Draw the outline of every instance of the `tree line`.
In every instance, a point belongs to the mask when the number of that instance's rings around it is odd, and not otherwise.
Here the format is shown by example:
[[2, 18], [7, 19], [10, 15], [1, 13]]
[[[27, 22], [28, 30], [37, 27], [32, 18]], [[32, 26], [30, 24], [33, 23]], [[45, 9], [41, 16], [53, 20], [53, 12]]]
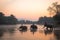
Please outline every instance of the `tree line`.
[[11, 14], [10, 16], [4, 16], [6, 15], [2, 12], [0, 12], [0, 24], [17, 24], [18, 20], [17, 19], [14, 15]]
[[[45, 22], [49, 23], [60, 24], [60, 4], [57, 3], [59, 2], [53, 2], [55, 3], [51, 3], [53, 4], [47, 8], [49, 9], [47, 9], [50, 15], [50, 17], [45, 17], [47, 16], [43, 17], [40, 17], [38, 21], [39, 24], [44, 24]], [[52, 17], [52, 15], [53, 15], [53, 16]]]

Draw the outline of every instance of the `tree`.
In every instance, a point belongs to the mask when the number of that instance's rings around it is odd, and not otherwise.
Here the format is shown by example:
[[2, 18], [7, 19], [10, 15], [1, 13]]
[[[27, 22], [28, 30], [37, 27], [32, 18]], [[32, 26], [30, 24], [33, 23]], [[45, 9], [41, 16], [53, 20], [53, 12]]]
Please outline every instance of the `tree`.
[[11, 14], [10, 16], [10, 20], [12, 24], [16, 24], [17, 22], [17, 20], [14, 15]]
[[4, 15], [1, 11], [0, 14], [0, 24], [4, 24]]
[[55, 15], [53, 17], [54, 21], [58, 24], [60, 24], [60, 20], [59, 22], [60, 18], [60, 4], [59, 6], [58, 2], [54, 2], [56, 3], [52, 3], [54, 4], [48, 8], [48, 10], [50, 13], [51, 15], [51, 12], [54, 12]]
[[0, 13], [0, 24], [17, 24], [18, 21], [17, 20], [14, 15], [7, 16], [3, 16], [5, 15], [1, 12]]
[[1, 11], [0, 13], [0, 17], [4, 16], [4, 15]]
[[58, 2], [56, 2], [51, 4], [53, 5], [48, 7], [48, 12], [49, 10], [50, 14], [54, 12], [55, 13], [59, 12], [58, 11]]

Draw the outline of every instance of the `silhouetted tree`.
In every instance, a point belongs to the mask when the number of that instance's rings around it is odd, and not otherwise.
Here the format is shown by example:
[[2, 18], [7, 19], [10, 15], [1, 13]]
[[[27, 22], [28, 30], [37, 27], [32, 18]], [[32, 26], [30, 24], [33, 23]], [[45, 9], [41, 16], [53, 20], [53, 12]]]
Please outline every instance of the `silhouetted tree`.
[[57, 24], [60, 24], [60, 14], [55, 14], [57, 15], [53, 16], [54, 19]]
[[58, 6], [58, 2], [54, 2], [56, 3], [52, 3], [52, 6], [50, 6], [49, 5], [48, 10], [50, 13], [50, 14], [54, 13], [52, 14], [56, 13], [56, 15], [58, 11], [58, 7], [56, 6]]
[[17, 22], [17, 20], [15, 16], [13, 15], [9, 16], [13, 19], [10, 20], [15, 23], [14, 24], [18, 23]]
[[54, 2], [56, 3], [53, 3], [52, 7], [49, 7], [48, 9], [50, 13], [50, 15], [52, 11], [55, 15], [53, 17], [54, 21], [58, 24], [60, 24], [60, 20], [59, 22], [60, 18], [60, 4], [59, 6], [58, 2]]
[[1, 11], [0, 14], [0, 24], [4, 24], [4, 15]]
[[17, 20], [14, 15], [7, 16], [3, 16], [5, 15], [1, 12], [0, 13], [0, 24], [17, 24], [18, 21]]
[[8, 19], [8, 24], [16, 24], [17, 22], [17, 20], [14, 15], [10, 15], [7, 19]]
[[4, 15], [1, 11], [0, 13], [0, 17], [4, 16]]

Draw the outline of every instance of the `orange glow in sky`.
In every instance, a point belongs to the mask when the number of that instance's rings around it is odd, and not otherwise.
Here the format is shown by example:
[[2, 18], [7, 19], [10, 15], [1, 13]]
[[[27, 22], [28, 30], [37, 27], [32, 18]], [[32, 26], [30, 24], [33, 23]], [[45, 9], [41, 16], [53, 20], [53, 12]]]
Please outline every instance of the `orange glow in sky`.
[[44, 16], [49, 16], [48, 12], [47, 11], [48, 6], [52, 4], [52, 3], [57, 1], [58, 2], [59, 1], [60, 2], [59, 0], [0, 0], [0, 11], [4, 12], [6, 16], [7, 14], [7, 16], [11, 14], [12, 14], [16, 16], [16, 18], [20, 18], [19, 19], [21, 18], [26, 19], [30, 20], [28, 19], [33, 20], [37, 20], [39, 17]]

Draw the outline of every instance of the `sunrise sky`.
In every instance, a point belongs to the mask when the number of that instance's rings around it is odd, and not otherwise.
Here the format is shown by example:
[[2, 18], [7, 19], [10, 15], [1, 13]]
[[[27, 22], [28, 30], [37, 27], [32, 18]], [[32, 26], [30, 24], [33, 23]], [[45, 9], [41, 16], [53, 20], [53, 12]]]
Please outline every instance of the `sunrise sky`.
[[49, 6], [50, 5], [54, 2], [59, 2], [60, 4], [60, 1], [58, 0], [0, 0], [0, 11], [3, 12], [6, 16], [10, 16], [8, 15], [12, 14], [16, 16], [16, 18], [20, 19], [31, 20], [38, 20], [39, 17], [44, 16], [49, 16], [49, 14], [47, 10], [47, 9]]

